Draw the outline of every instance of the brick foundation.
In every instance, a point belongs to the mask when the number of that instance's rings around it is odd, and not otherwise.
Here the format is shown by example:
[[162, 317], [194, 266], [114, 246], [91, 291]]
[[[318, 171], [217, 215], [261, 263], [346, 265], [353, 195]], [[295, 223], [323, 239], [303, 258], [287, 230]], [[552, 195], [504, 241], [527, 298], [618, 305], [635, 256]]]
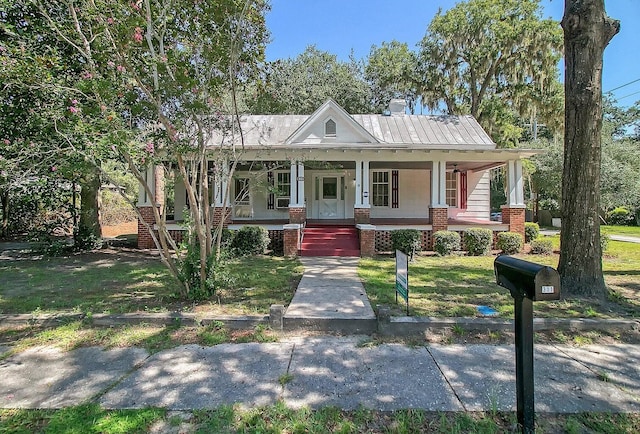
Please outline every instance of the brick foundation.
[[215, 207], [213, 210], [213, 223], [214, 227], [218, 227], [221, 221], [223, 221], [223, 228], [227, 228], [231, 221], [231, 207]]
[[148, 223], [152, 228], [154, 226], [155, 220], [153, 211], [153, 207], [149, 206], [142, 206], [137, 208], [138, 209], [143, 220], [141, 221], [140, 216], [138, 219], [138, 240], [137, 244], [139, 249], [153, 249], [156, 247], [151, 235], [143, 223], [143, 221]]
[[369, 224], [370, 222], [370, 209], [368, 208], [354, 208], [354, 216], [355, 224]]
[[[291, 257], [297, 257], [298, 255], [300, 235], [300, 226], [291, 224], [293, 225], [284, 225], [283, 250], [284, 256]], [[289, 226], [297, 226], [294, 228]]]
[[435, 242], [433, 238], [434, 234], [439, 231], [448, 229], [448, 207], [430, 207], [429, 210], [429, 215], [430, 221], [432, 225], [431, 238], [431, 246], [433, 246]]
[[361, 257], [371, 257], [375, 256], [376, 252], [375, 245], [376, 232], [374, 228], [370, 229], [360, 229], [359, 233], [360, 251]]
[[524, 233], [525, 219], [525, 208], [521, 207], [517, 207], [511, 208], [507, 206], [503, 206], [501, 209], [502, 213], [502, 223], [509, 225], [509, 231], [521, 234], [524, 240], [525, 231]]
[[306, 208], [304, 207], [290, 207], [289, 210], [289, 223], [294, 224], [304, 224], [306, 221]]

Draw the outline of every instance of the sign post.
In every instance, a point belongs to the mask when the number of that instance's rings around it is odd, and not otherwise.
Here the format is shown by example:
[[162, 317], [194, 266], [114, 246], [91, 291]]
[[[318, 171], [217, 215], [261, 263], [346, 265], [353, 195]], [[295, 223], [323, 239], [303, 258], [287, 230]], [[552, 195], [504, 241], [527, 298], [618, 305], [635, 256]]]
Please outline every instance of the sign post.
[[405, 300], [406, 304], [406, 311], [407, 317], [409, 314], [409, 301], [408, 294], [409, 296], [408, 273], [408, 256], [404, 253], [399, 250], [396, 250], [396, 282], [395, 286], [396, 290], [396, 304], [398, 301], [398, 293]]

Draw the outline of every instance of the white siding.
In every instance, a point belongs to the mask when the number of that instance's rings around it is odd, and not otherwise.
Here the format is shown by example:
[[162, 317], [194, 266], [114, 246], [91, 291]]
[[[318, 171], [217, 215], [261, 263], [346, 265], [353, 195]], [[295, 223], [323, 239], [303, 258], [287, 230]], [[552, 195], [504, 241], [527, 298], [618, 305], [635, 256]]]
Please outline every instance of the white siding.
[[[391, 208], [391, 196], [389, 199], [389, 207], [381, 207], [371, 206], [371, 218], [427, 218], [429, 214], [430, 184], [430, 170], [406, 170], [399, 170], [398, 176], [399, 198], [399, 208]], [[370, 183], [369, 191], [371, 196], [372, 188]], [[371, 175], [369, 179], [374, 179]]]
[[488, 171], [478, 172], [473, 172], [469, 171], [467, 175], [467, 187], [468, 191], [467, 206], [467, 210], [459, 209], [450, 209], [449, 216], [457, 218], [464, 218], [489, 219], [490, 209], [490, 176]]

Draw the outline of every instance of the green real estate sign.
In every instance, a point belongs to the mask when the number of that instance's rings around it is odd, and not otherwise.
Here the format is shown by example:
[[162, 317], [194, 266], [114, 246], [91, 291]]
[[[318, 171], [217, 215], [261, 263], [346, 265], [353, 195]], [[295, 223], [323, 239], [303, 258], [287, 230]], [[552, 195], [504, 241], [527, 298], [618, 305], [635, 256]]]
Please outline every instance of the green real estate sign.
[[396, 293], [400, 295], [407, 303], [407, 312], [408, 310], [408, 256], [404, 253], [399, 250], [396, 250]]

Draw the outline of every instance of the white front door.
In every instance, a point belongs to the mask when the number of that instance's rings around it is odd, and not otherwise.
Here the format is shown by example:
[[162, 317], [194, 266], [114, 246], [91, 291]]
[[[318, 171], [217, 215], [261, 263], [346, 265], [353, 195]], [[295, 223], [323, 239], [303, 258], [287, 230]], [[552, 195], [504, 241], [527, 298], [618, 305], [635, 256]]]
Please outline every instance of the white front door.
[[316, 175], [314, 185], [314, 208], [317, 213], [314, 217], [321, 219], [343, 219], [345, 214], [344, 200], [345, 194], [345, 177], [340, 174], [330, 175]]

